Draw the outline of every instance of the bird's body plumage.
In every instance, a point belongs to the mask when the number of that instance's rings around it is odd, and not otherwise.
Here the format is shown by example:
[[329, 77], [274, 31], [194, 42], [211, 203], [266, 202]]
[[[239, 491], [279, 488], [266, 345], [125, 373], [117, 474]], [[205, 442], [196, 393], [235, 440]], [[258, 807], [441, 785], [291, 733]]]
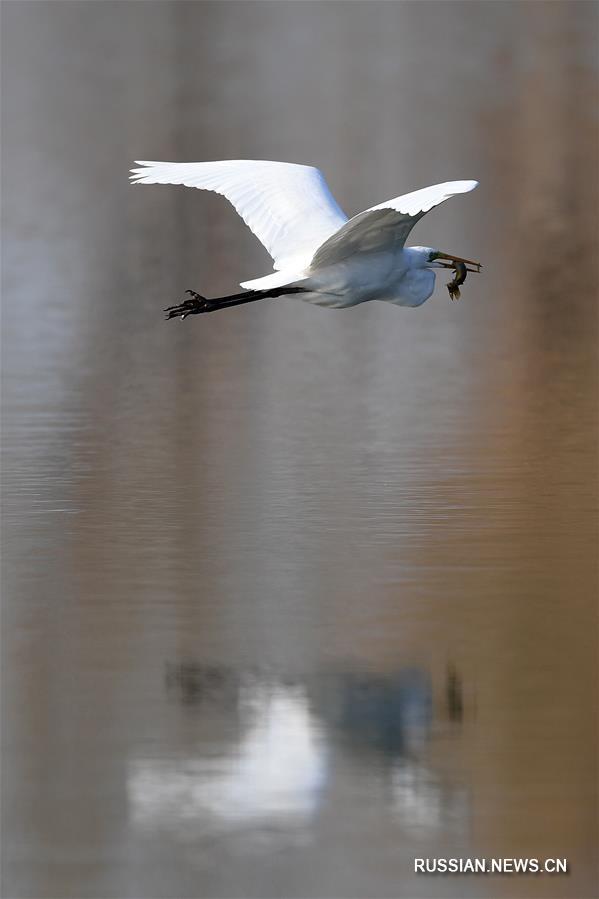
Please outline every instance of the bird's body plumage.
[[300, 294], [302, 300], [330, 308], [344, 308], [357, 305], [372, 300], [381, 300], [397, 305], [418, 306], [433, 293], [435, 280], [434, 273], [430, 271], [411, 269], [408, 252], [399, 247], [388, 251], [357, 253], [340, 260], [309, 268], [305, 276], [292, 282], [292, 286], [301, 286], [307, 293]]
[[313, 167], [288, 163], [244, 160], [193, 163], [139, 162], [130, 179], [136, 184], [182, 184], [216, 192], [225, 196], [264, 245], [273, 258], [275, 273], [240, 283], [242, 287], [253, 292], [275, 290], [281, 295], [285, 286], [293, 288], [303, 300], [334, 308], [352, 306], [375, 299], [405, 306], [419, 306], [433, 293], [435, 281], [430, 248], [405, 248], [405, 241], [412, 228], [428, 211], [454, 195], [470, 191], [477, 186], [477, 181], [454, 181], [431, 186], [381, 203], [351, 218], [347, 217], [333, 197], [321, 172]]

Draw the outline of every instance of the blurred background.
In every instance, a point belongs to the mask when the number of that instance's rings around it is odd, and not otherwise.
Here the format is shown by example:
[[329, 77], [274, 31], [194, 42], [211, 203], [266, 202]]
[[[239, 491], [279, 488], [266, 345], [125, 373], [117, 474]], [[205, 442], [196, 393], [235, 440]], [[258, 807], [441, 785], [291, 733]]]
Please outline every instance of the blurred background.
[[[6, 2], [2, 8], [3, 180], [3, 897], [128, 899], [233, 897], [582, 897], [597, 896], [597, 457], [598, 5], [584, 2], [59, 2]], [[451, 201], [418, 224], [411, 240], [483, 261], [484, 275], [467, 280], [460, 303], [451, 303], [441, 276], [434, 298], [417, 311], [379, 304], [333, 312], [288, 298], [166, 324], [161, 313], [190, 287], [216, 296], [270, 270], [269, 257], [222, 198], [180, 187], [129, 187], [128, 169], [137, 158], [174, 161], [260, 157], [318, 165], [347, 214], [424, 185], [456, 178], [480, 178], [477, 192]], [[414, 856], [566, 857], [568, 876], [447, 877], [414, 875]]]

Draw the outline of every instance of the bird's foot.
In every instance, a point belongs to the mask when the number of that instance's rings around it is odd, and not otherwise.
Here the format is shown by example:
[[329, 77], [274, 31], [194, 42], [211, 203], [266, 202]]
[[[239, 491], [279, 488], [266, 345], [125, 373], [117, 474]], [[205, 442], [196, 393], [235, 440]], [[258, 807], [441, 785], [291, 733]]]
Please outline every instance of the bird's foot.
[[205, 313], [213, 311], [218, 307], [212, 303], [207, 299], [195, 291], [188, 289], [185, 293], [190, 294], [190, 298], [185, 300], [180, 304], [163, 309], [166, 313], [166, 320], [180, 317], [183, 321], [188, 315]]

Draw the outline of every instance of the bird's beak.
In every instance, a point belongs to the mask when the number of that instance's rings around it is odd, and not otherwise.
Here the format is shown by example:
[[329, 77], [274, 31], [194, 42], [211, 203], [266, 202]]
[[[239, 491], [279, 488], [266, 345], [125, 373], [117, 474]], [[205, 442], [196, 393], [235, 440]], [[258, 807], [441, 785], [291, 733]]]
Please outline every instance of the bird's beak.
[[[482, 267], [480, 263], [457, 256], [439, 252], [436, 257], [435, 262], [439, 259], [446, 260], [448, 262], [440, 262], [439, 267], [450, 269], [454, 268], [454, 263], [459, 262], [465, 264], [468, 272], [480, 273]], [[467, 266], [473, 266], [470, 268]]]

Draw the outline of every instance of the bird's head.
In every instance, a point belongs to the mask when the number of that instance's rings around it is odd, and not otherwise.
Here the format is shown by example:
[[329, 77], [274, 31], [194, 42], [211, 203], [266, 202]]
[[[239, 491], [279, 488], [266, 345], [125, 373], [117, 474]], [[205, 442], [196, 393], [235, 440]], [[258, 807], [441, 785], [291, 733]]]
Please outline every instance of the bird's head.
[[456, 261], [465, 264], [468, 272], [480, 273], [481, 269], [481, 264], [455, 255], [451, 255], [431, 247], [410, 247], [408, 250], [412, 266], [416, 268], [439, 268], [454, 269]]

